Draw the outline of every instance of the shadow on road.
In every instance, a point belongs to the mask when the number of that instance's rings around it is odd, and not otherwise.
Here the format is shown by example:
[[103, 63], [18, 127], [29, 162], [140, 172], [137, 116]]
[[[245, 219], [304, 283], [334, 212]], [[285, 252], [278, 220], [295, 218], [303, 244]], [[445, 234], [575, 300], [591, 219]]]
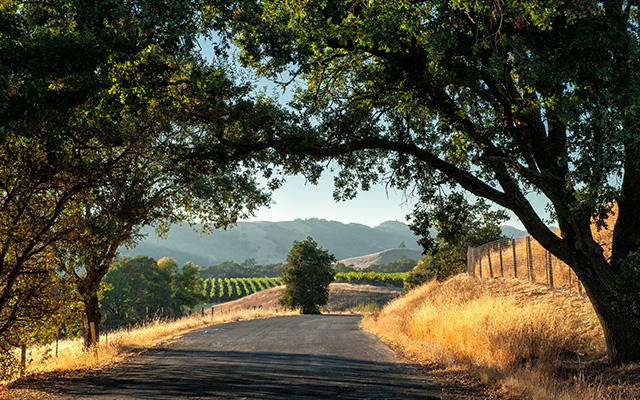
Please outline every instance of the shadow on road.
[[[408, 378], [414, 382], [408, 382], [407, 367], [393, 363], [372, 362], [334, 356], [280, 353], [194, 350], [171, 350], [171, 358], [155, 361], [153, 368], [141, 368], [134, 362], [91, 380], [74, 380], [58, 383], [65, 396], [88, 398], [118, 398], [125, 393], [127, 398], [153, 399], [188, 398], [338, 398], [369, 399], [383, 398], [387, 399], [430, 398], [425, 392], [425, 385], [418, 377]], [[193, 358], [205, 361], [197, 368], [183, 368]]]
[[163, 347], [157, 348], [114, 367], [90, 374], [35, 380], [32, 388], [60, 394], [63, 398], [78, 399], [194, 399], [203, 398], [298, 399], [302, 398], [383, 399], [435, 399], [429, 394], [440, 393], [437, 386], [418, 375], [410, 373], [412, 366], [397, 362], [397, 356], [373, 336], [358, 329], [361, 315], [325, 315], [320, 316], [288, 316], [246, 321], [237, 321], [196, 330]]

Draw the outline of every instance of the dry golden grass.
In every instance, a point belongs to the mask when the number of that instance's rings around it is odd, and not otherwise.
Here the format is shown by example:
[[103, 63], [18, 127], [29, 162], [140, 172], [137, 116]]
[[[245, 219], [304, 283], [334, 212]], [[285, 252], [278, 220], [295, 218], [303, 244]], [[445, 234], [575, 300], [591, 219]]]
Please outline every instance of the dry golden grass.
[[575, 399], [624, 398], [621, 394], [625, 389], [611, 390], [603, 383], [597, 385], [597, 379], [585, 378], [584, 371], [589, 360], [601, 360], [604, 354], [604, 341], [599, 322], [587, 299], [574, 294], [550, 290], [543, 286], [514, 279], [476, 280], [462, 273], [443, 283], [432, 281], [391, 302], [379, 314], [363, 319], [363, 327], [397, 348], [414, 362], [429, 364], [433, 363], [467, 370], [519, 398], [544, 399]]
[[130, 329], [124, 329], [108, 333], [108, 338], [103, 334], [97, 349], [85, 350], [81, 340], [63, 340], [58, 343], [58, 357], [55, 356], [55, 343], [41, 347], [29, 349], [26, 374], [98, 368], [112, 364], [122, 359], [164, 342], [174, 339], [192, 330], [214, 324], [232, 321], [265, 318], [277, 315], [283, 315], [296, 314], [297, 312], [265, 307], [253, 309], [239, 309], [226, 313], [218, 313], [213, 316], [208, 312], [203, 316], [198, 314], [171, 321], [154, 320], [141, 326]]

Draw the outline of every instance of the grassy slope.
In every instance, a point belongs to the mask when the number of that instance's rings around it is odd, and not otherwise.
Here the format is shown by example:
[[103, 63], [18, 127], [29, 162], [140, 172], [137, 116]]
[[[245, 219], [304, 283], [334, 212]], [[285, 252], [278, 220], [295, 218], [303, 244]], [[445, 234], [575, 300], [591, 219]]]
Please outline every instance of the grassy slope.
[[[431, 282], [388, 304], [379, 314], [367, 318], [362, 322], [365, 329], [376, 334], [415, 362], [426, 364], [431, 363], [468, 370], [517, 397], [539, 399], [627, 398], [640, 398], [640, 366], [634, 365], [608, 370], [604, 365], [604, 344], [600, 325], [587, 299], [578, 295], [550, 290], [543, 286], [513, 279], [476, 280], [463, 273], [443, 283]], [[629, 377], [627, 385], [616, 385], [621, 373]]]
[[379, 252], [365, 255], [357, 257], [353, 257], [341, 260], [339, 262], [343, 263], [347, 266], [353, 265], [358, 270], [366, 268], [372, 265], [384, 265], [398, 260], [404, 256], [415, 259], [419, 259], [422, 258], [422, 254], [421, 250], [405, 249], [390, 249]]

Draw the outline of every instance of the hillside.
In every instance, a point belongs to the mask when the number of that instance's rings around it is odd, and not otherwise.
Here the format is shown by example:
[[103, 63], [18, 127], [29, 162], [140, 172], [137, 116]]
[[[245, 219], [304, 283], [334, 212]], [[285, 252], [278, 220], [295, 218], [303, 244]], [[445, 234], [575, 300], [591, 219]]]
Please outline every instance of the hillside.
[[486, 396], [486, 398], [517, 399], [561, 399], [565, 400], [600, 399], [640, 399], [640, 362], [613, 367], [608, 364], [604, 352], [604, 338], [599, 321], [587, 297], [561, 290], [554, 290], [542, 285], [512, 278], [476, 279], [461, 273], [444, 282], [431, 281], [390, 302], [381, 312], [363, 320], [362, 328], [377, 335], [400, 352], [413, 364], [446, 372], [448, 367], [460, 371], [465, 371], [480, 380], [496, 387], [503, 396]]
[[362, 256], [348, 258], [338, 261], [348, 266], [353, 265], [354, 268], [359, 269], [363, 269], [373, 265], [384, 265], [395, 261], [403, 257], [406, 257], [418, 260], [423, 257], [421, 250], [405, 249], [398, 248], [396, 249], [391, 249]]
[[[340, 260], [375, 253], [397, 248], [401, 243], [405, 244], [408, 250], [421, 250], [417, 243], [417, 238], [404, 223], [397, 221], [387, 221], [373, 228], [365, 225], [354, 223], [347, 224], [335, 221], [314, 218], [304, 220], [300, 219], [282, 222], [240, 222], [234, 227], [228, 230], [216, 230], [210, 234], [200, 234], [197, 227], [191, 228], [185, 225], [173, 225], [165, 239], [159, 239], [152, 228], [147, 230], [147, 235], [132, 249], [121, 249], [121, 255], [126, 256], [146, 255], [156, 259], [164, 257], [174, 257], [180, 266], [189, 261], [201, 267], [219, 264], [225, 261], [233, 261], [239, 263], [252, 258], [260, 265], [284, 262], [294, 240], [304, 240], [308, 235]], [[504, 226], [503, 230], [508, 237], [526, 233], [509, 226]], [[411, 258], [421, 258], [416, 255]]]
[[202, 267], [218, 264], [224, 261], [234, 261], [240, 263], [247, 259], [254, 258], [258, 264], [284, 262], [294, 240], [303, 240], [310, 235], [318, 244], [340, 259], [378, 252], [391, 248], [397, 248], [402, 242], [410, 249], [418, 250], [417, 240], [406, 224], [395, 221], [387, 221], [374, 228], [365, 225], [353, 223], [347, 224], [315, 218], [306, 220], [297, 219], [293, 221], [279, 222], [240, 222], [230, 230], [217, 230], [209, 234], [200, 235], [197, 230], [181, 225], [173, 226], [165, 239], [158, 239], [153, 230], [132, 249], [122, 249], [120, 254], [131, 257], [142, 254], [158, 259], [166, 256], [175, 258], [180, 265], [190, 261]]

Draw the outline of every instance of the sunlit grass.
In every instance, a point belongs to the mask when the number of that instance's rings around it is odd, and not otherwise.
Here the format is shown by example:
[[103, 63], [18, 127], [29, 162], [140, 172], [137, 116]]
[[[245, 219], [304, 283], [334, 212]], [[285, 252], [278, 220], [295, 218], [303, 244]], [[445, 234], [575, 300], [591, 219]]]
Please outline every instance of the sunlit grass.
[[350, 311], [357, 313], [367, 314], [376, 313], [381, 311], [381, 308], [379, 304], [375, 303], [370, 303], [360, 302], [354, 306]]
[[466, 368], [524, 398], [545, 399], [550, 398], [569, 399], [598, 398], [601, 394], [599, 388], [583, 384], [570, 385], [560, 384], [556, 376], [561, 361], [602, 357], [604, 350], [603, 335], [595, 313], [587, 299], [577, 295], [550, 290], [543, 286], [511, 279], [477, 280], [463, 274], [443, 283], [432, 281], [393, 301], [380, 312], [364, 319], [363, 327], [399, 349], [414, 361]]

